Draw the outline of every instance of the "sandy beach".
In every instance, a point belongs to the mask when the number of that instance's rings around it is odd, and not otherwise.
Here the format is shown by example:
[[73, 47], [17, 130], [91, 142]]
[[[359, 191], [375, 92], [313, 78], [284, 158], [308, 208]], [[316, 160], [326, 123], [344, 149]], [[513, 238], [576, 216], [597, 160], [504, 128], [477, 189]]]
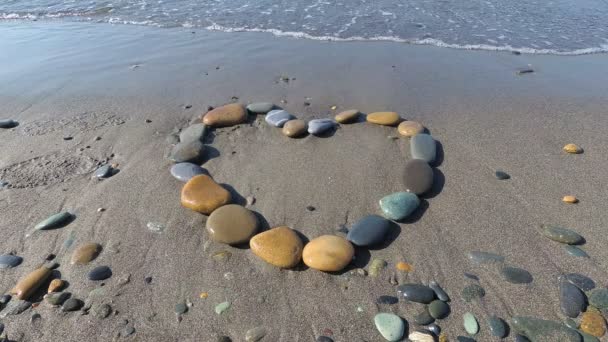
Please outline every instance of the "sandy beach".
[[[0, 285], [7, 294], [20, 278], [40, 266], [51, 253], [59, 266], [54, 272], [70, 284], [66, 290], [92, 309], [66, 313], [42, 300], [47, 284], [29, 301], [40, 304], [1, 320], [11, 341], [217, 341], [221, 335], [242, 342], [248, 330], [262, 326], [267, 334], [261, 341], [314, 341], [323, 334], [337, 342], [384, 341], [373, 323], [377, 312], [392, 312], [407, 320], [410, 333], [421, 327], [412, 318], [422, 305], [401, 300], [394, 305], [376, 304], [379, 295], [397, 296], [397, 284], [438, 282], [450, 297], [451, 315], [436, 322], [451, 341], [466, 335], [462, 314], [472, 312], [481, 326], [476, 341], [500, 341], [490, 333], [486, 319], [494, 314], [508, 322], [515, 316], [532, 316], [564, 323], [566, 318], [560, 309], [558, 276], [576, 272], [594, 280], [598, 288], [608, 287], [608, 220], [605, 196], [608, 185], [608, 81], [608, 60], [604, 54], [573, 56], [535, 55], [460, 50], [385, 42], [328, 42], [276, 37], [266, 33], [226, 33], [184, 28], [171, 29], [86, 23], [46, 22], [3, 22], [0, 28], [0, 119], [16, 119], [18, 127], [0, 130], [0, 179], [9, 184], [0, 190], [0, 253], [23, 257], [20, 266], [0, 270]], [[403, 119], [421, 122], [439, 143], [434, 185], [412, 217], [397, 225], [381, 246], [356, 249], [354, 261], [342, 272], [325, 273], [303, 265], [285, 271], [264, 262], [245, 247], [233, 247], [211, 241], [205, 228], [206, 216], [180, 206], [180, 191], [184, 184], [171, 176], [168, 136], [198, 121], [212, 107], [233, 103], [272, 102], [304, 120], [331, 118], [341, 111], [354, 108], [364, 113], [395, 110]], [[290, 139], [264, 121], [264, 115], [250, 115], [246, 124], [209, 130], [204, 142], [208, 149], [202, 168], [230, 191], [235, 202], [255, 212], [264, 230], [286, 224], [310, 240], [323, 234], [345, 236], [344, 232], [365, 215], [381, 213], [378, 202], [384, 195], [403, 190], [403, 166], [410, 157], [410, 139], [399, 136], [396, 128], [361, 122], [340, 126], [328, 136]], [[591, 258], [574, 257], [538, 231], [541, 223], [568, 227], [584, 237], [582, 248]], [[509, 284], [501, 274], [501, 265], [476, 265], [466, 255], [472, 251], [492, 252], [505, 257], [504, 265], [524, 269], [534, 277], [530, 284]], [[104, 250], [88, 265], [70, 265], [75, 246], [96, 241]], [[76, 215], [74, 221], [60, 229], [31, 232], [37, 223], [64, 209]], [[113, 276], [101, 283], [88, 280], [87, 272], [100, 265], [110, 266]], [[460, 294], [471, 283], [485, 288], [485, 297], [467, 303]], [[388, 265], [375, 277], [359, 275], [357, 268], [368, 270], [373, 259], [384, 259]], [[98, 165], [116, 164], [117, 174], [102, 180], [91, 178]], [[93, 312], [101, 304], [110, 304], [113, 314], [102, 320]], [[570, 155], [561, 148], [571, 142], [584, 148], [583, 154]], [[398, 261], [413, 265], [410, 273], [395, 269]], [[175, 306], [181, 302], [189, 305], [187, 312], [177, 316]], [[216, 304], [228, 301], [231, 307], [217, 315]], [[578, 204], [562, 203], [564, 195], [576, 195]], [[151, 221], [163, 225], [161, 233], [146, 228]], [[498, 181], [496, 170], [506, 171], [512, 178]], [[519, 75], [521, 68], [531, 68], [535, 72]], [[514, 331], [504, 340], [515, 341]]]

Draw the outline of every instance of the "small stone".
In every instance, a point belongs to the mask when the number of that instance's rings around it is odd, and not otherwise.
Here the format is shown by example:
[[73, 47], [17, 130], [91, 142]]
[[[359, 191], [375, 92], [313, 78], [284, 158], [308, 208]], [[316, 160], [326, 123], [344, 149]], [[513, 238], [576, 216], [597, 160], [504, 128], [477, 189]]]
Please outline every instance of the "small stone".
[[144, 282], [149, 285], [150, 284], [152, 283], [153, 279], [151, 276], [147, 276], [144, 278]]
[[408, 192], [398, 192], [386, 196], [379, 200], [379, 204], [384, 216], [389, 219], [399, 221], [406, 218], [419, 207], [420, 201], [416, 194]]
[[424, 128], [420, 123], [413, 121], [404, 121], [399, 124], [398, 129], [399, 134], [406, 137], [412, 137], [416, 135], [424, 132]]
[[598, 288], [591, 290], [588, 294], [588, 298], [589, 304], [597, 308], [605, 310], [608, 309], [608, 289], [606, 288]]
[[73, 217], [71, 213], [64, 211], [53, 215], [41, 222], [37, 224], [34, 228], [36, 230], [45, 230], [58, 228], [62, 227], [66, 224], [71, 221]]
[[353, 110], [349, 110], [343, 111], [337, 114], [334, 119], [339, 123], [344, 124], [355, 122], [358, 118], [360, 114], [359, 110], [351, 109]]
[[532, 73], [535, 71], [531, 68], [520, 68], [515, 72], [519, 75], [528, 74], [528, 73]]
[[112, 168], [111, 165], [107, 164], [100, 167], [95, 171], [93, 176], [96, 178], [101, 179], [106, 178], [110, 176], [112, 172]]
[[251, 113], [256, 114], [265, 114], [274, 109], [274, 105], [273, 103], [265, 102], [257, 102], [259, 103], [254, 103], [247, 105], [246, 109]]
[[498, 171], [495, 172], [495, 177], [500, 180], [506, 180], [510, 179], [510, 175], [503, 171], [498, 170]]
[[432, 169], [425, 160], [415, 159], [407, 161], [404, 167], [404, 177], [403, 179], [406, 190], [417, 195], [423, 194], [431, 189], [433, 182], [434, 174]]
[[429, 286], [434, 292], [438, 299], [445, 302], [449, 302], [450, 300], [449, 296], [448, 295], [436, 281], [433, 280], [429, 282]]
[[429, 287], [425, 286], [421, 284], [405, 284], [397, 287], [397, 292], [407, 300], [414, 302], [422, 303], [427, 304], [431, 302], [435, 299], [435, 294], [433, 290]]
[[258, 327], [251, 329], [246, 332], [245, 339], [246, 342], [256, 342], [261, 340], [267, 333], [266, 329], [263, 327]]
[[347, 235], [347, 239], [357, 246], [367, 246], [379, 244], [384, 241], [386, 235], [389, 231], [391, 227], [391, 222], [377, 215], [368, 215], [356, 222], [352, 227]]
[[195, 141], [203, 142], [205, 136], [207, 131], [207, 125], [201, 123], [191, 125], [185, 129], [179, 134], [180, 142], [185, 143]]
[[46, 301], [50, 304], [54, 306], [58, 306], [63, 304], [71, 295], [69, 292], [54, 292], [50, 293], [47, 293], [44, 297]]
[[406, 272], [410, 272], [414, 269], [413, 265], [410, 264], [405, 262], [398, 262], [396, 265], [396, 269], [400, 271]]
[[553, 225], [547, 225], [543, 224], [541, 227], [542, 234], [548, 238], [554, 241], [570, 245], [582, 243], [583, 237], [577, 233], [570, 229], [557, 226]]
[[81, 300], [74, 298], [68, 298], [63, 304], [61, 308], [62, 311], [66, 312], [70, 312], [79, 310], [84, 304]]
[[412, 342], [433, 342], [435, 341], [435, 337], [430, 333], [425, 331], [415, 331], [411, 333], [410, 333], [408, 337], [408, 339]]
[[605, 334], [606, 330], [606, 325], [604, 319], [597, 309], [590, 308], [582, 315], [580, 325], [580, 330], [586, 333], [596, 337], [601, 337]]
[[23, 258], [15, 255], [7, 254], [3, 254], [5, 255], [0, 255], [0, 269], [4, 269], [11, 268], [15, 267], [21, 264]]
[[570, 144], [565, 145], [563, 148], [564, 151], [571, 154], [579, 154], [583, 152], [583, 149], [575, 144], [570, 143]]
[[450, 312], [450, 308], [448, 304], [447, 305], [444, 301], [438, 300], [434, 300], [429, 304], [428, 309], [429, 313], [433, 318], [438, 319], [442, 319], [448, 316]]
[[297, 119], [293, 119], [295, 120], [290, 120], [288, 121], [283, 125], [282, 132], [285, 136], [294, 138], [297, 137], [301, 136], [307, 132], [307, 123], [303, 120]]
[[564, 279], [565, 279], [583, 291], [589, 291], [595, 288], [596, 286], [595, 282], [590, 278], [580, 274], [574, 273], [564, 274]]
[[172, 166], [170, 170], [171, 175], [178, 180], [185, 182], [189, 181], [193, 177], [197, 175], [204, 174], [205, 172], [203, 168], [196, 164], [190, 163], [177, 163]]
[[370, 265], [369, 270], [369, 275], [372, 277], [377, 277], [382, 270], [387, 266], [387, 262], [385, 260], [381, 259], [373, 259]]
[[253, 196], [248, 196], [246, 199], [246, 204], [247, 206], [251, 206], [256, 203], [256, 198]]
[[402, 338], [405, 331], [405, 324], [402, 319], [398, 316], [394, 314], [390, 313], [377, 313], [374, 319], [374, 322], [377, 329], [384, 338], [388, 341], [394, 342], [398, 341]]
[[314, 119], [316, 120], [311, 120], [308, 124], [308, 133], [311, 134], [316, 135], [320, 135], [334, 128], [336, 125], [335, 121], [331, 119]]
[[272, 110], [266, 114], [265, 121], [269, 124], [276, 127], [283, 127], [283, 125], [287, 122], [296, 118], [285, 110]]
[[500, 318], [495, 316], [490, 316], [488, 319], [488, 324], [490, 328], [490, 332], [491, 332], [493, 336], [501, 338], [503, 338], [507, 336], [508, 328], [506, 322]]
[[226, 336], [220, 336], [219, 338], [218, 336], [217, 342], [232, 342], [232, 339], [230, 337]]
[[7, 294], [3, 294], [5, 295], [0, 296], [0, 304], [4, 305], [8, 303], [11, 299], [11, 295]]
[[188, 307], [185, 302], [181, 302], [176, 304], [174, 309], [176, 314], [179, 315], [186, 313], [188, 311]]
[[229, 104], [211, 110], [205, 114], [202, 121], [206, 125], [212, 127], [224, 127], [231, 126], [243, 123], [247, 120], [247, 113], [245, 109], [242, 105], [237, 103]]
[[572, 329], [578, 329], [578, 323], [572, 319], [570, 318], [569, 318], [564, 321], [564, 322], [566, 326]]
[[434, 139], [428, 134], [421, 133], [412, 137], [410, 143], [410, 152], [413, 159], [418, 159], [423, 160], [428, 163], [434, 162], [436, 157], [436, 143]]
[[310, 212], [312, 212], [316, 210], [317, 209], [313, 206], [310, 206], [310, 205], [306, 207], [306, 210]]
[[127, 337], [135, 333], [135, 328], [132, 326], [128, 325], [121, 331], [122, 336]]
[[432, 333], [436, 336], [440, 336], [441, 332], [441, 327], [439, 326], [435, 323], [428, 325], [426, 328]]
[[146, 225], [147, 228], [151, 231], [155, 233], [162, 233], [166, 228], [167, 227], [163, 224], [158, 222], [148, 222]]
[[232, 253], [228, 251], [220, 251], [213, 254], [212, 257], [214, 260], [224, 262], [228, 261], [231, 258], [232, 254]]
[[93, 306], [93, 314], [96, 318], [101, 319], [107, 318], [110, 314], [111, 314], [112, 310], [111, 306], [108, 304], [100, 304], [102, 305], [97, 305]]
[[477, 264], [490, 263], [500, 263], [504, 262], [504, 257], [497, 254], [486, 252], [476, 251], [472, 251], [467, 254], [469, 260]]
[[573, 204], [578, 203], [578, 199], [575, 196], [569, 195], [563, 197], [562, 201], [566, 203]]
[[7, 129], [13, 128], [18, 126], [19, 125], [18, 122], [15, 121], [10, 119], [0, 119], [0, 128]]
[[302, 258], [303, 244], [301, 240], [295, 232], [288, 227], [283, 226], [274, 228], [256, 235], [250, 241], [250, 245], [252, 252], [263, 260], [275, 266], [283, 268], [290, 268], [296, 266]]
[[228, 309], [230, 308], [231, 304], [229, 301], [225, 301], [216, 305], [215, 310], [215, 312], [219, 315], [220, 315]]
[[254, 213], [242, 206], [235, 204], [229, 204], [221, 207], [212, 212], [206, 222], [206, 229], [211, 239], [217, 242], [233, 245], [248, 242], [250, 238], [254, 235], [258, 227], [258, 220]]
[[89, 242], [81, 245], [76, 248], [72, 254], [71, 260], [71, 264], [83, 264], [81, 265], [87, 264], [96, 258], [100, 253], [102, 249], [101, 245], [96, 243]]
[[426, 307], [422, 307], [420, 310], [413, 315], [412, 319], [416, 324], [421, 325], [427, 325], [433, 323], [436, 319], [430, 315], [428, 310]]
[[464, 314], [463, 319], [464, 326], [465, 330], [468, 334], [473, 335], [477, 334], [479, 330], [479, 326], [477, 321], [475, 317], [472, 313], [468, 312]]
[[366, 120], [371, 123], [380, 125], [393, 126], [397, 125], [401, 120], [400, 116], [395, 112], [375, 112], [367, 115]]
[[191, 178], [183, 187], [181, 193], [181, 204], [185, 207], [201, 213], [209, 215], [215, 210], [231, 201], [231, 196], [229, 192], [210, 177], [206, 175], [198, 175]]
[[11, 294], [15, 295], [19, 299], [24, 300], [29, 298], [46, 280], [51, 274], [51, 269], [43, 266], [31, 272], [25, 276], [20, 279], [12, 290], [11, 289]]
[[112, 273], [111, 269], [107, 266], [98, 266], [91, 270], [88, 274], [88, 279], [94, 281], [98, 281], [107, 279], [111, 277]]
[[53, 279], [50, 283], [48, 288], [47, 293], [58, 292], [65, 286], [65, 282], [63, 280], [59, 279]]
[[512, 326], [514, 331], [525, 336], [533, 341], [548, 341], [579, 342], [581, 341], [581, 337], [577, 331], [569, 328], [562, 324], [557, 322], [525, 316], [516, 316], [512, 318]]
[[191, 162], [200, 162], [202, 159], [205, 152], [205, 146], [202, 142], [194, 140], [195, 141], [188, 141], [179, 143], [174, 146], [171, 151], [168, 158], [172, 161], [176, 163]]
[[341, 237], [332, 235], [323, 235], [312, 240], [303, 248], [303, 260], [306, 265], [314, 269], [330, 272], [341, 270], [350, 263], [354, 255], [354, 248], [347, 240]]
[[13, 300], [8, 303], [5, 308], [4, 307], [0, 313], [0, 319], [3, 319], [11, 315], [18, 315], [20, 314], [32, 306], [32, 303], [28, 301], [24, 300], [20, 300], [16, 299], [18, 300]]
[[515, 342], [530, 342], [530, 340], [526, 337], [522, 335], [518, 334], [516, 334], [515, 337]]
[[68, 141], [73, 140], [73, 137], [69, 136], [65, 136], [67, 137], [63, 137], [64, 142], [65, 141]]
[[465, 302], [469, 303], [473, 301], [473, 300], [477, 300], [484, 297], [485, 295], [485, 291], [482, 287], [477, 284], [471, 284], [463, 288], [463, 289], [461, 293], [462, 298]]
[[319, 336], [316, 340], [316, 342], [334, 342], [334, 340], [329, 337], [325, 336]]
[[515, 284], [527, 284], [532, 282], [533, 278], [531, 274], [527, 271], [523, 269], [514, 267], [504, 267], [501, 269], [501, 273], [506, 281]]
[[581, 290], [577, 287], [571, 283], [566, 280], [565, 277], [560, 277], [559, 282], [560, 306], [563, 313], [567, 316], [573, 318], [577, 317], [585, 308], [585, 302], [586, 304], [585, 296]]
[[397, 303], [398, 302], [398, 298], [393, 296], [381, 295], [383, 296], [379, 296], [376, 300], [376, 303], [380, 305], [384, 304], [385, 305], [392, 305]]

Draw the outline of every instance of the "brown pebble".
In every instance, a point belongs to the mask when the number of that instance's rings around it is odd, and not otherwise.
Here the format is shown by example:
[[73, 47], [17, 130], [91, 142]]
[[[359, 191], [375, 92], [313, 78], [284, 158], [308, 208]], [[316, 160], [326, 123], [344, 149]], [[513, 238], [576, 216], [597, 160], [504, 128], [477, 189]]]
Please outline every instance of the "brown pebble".
[[63, 280], [59, 279], [54, 279], [50, 282], [47, 293], [56, 292], [58, 292], [64, 287], [65, 283]]
[[15, 295], [18, 299], [25, 300], [29, 298], [42, 284], [51, 274], [52, 270], [48, 268], [43, 266], [31, 272], [25, 276], [20, 279], [15, 286], [11, 291], [11, 294]]
[[573, 204], [578, 202], [578, 199], [574, 196], [570, 195], [566, 195], [568, 196], [564, 196], [562, 200], [563, 202]]

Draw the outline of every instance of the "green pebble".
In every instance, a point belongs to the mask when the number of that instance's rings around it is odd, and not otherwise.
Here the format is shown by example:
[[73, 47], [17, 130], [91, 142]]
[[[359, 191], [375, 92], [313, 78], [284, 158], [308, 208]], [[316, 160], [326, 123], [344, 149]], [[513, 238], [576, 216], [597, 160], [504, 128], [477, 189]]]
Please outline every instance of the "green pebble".
[[583, 342], [600, 342], [600, 340], [596, 337], [592, 335], [586, 333], [579, 330], [578, 332], [583, 338]]
[[589, 304], [597, 308], [602, 309], [608, 309], [608, 289], [604, 288], [597, 288], [588, 292], [588, 300]]
[[574, 256], [579, 257], [590, 258], [590, 257], [585, 251], [580, 248], [576, 246], [568, 245], [566, 245], [565, 248], [566, 252], [571, 255]]
[[72, 216], [69, 212], [65, 211], [66, 212], [61, 212], [53, 215], [39, 223], [33, 228], [36, 230], [45, 230], [49, 229], [58, 228], [62, 226], [68, 222], [72, 217]]
[[479, 325], [475, 317], [472, 313], [468, 312], [464, 314], [463, 318], [464, 326], [465, 330], [468, 334], [473, 335], [477, 334], [479, 331]]
[[428, 309], [429, 312], [432, 317], [436, 319], [442, 319], [448, 316], [450, 309], [449, 305], [444, 302], [440, 300], [435, 300], [429, 304]]
[[398, 316], [394, 314], [390, 313], [379, 313], [374, 317], [374, 322], [376, 327], [382, 336], [388, 341], [394, 342], [398, 341], [402, 338], [405, 331], [405, 324], [402, 319]]
[[419, 207], [420, 201], [416, 194], [408, 192], [397, 192], [383, 197], [379, 202], [379, 204], [385, 217], [389, 219], [398, 221], [406, 218]]
[[369, 272], [368, 272], [371, 277], [377, 277], [382, 270], [386, 267], [387, 263], [385, 260], [381, 259], [373, 259], [371, 264], [369, 268]]
[[552, 240], [558, 242], [566, 244], [577, 244], [583, 241], [583, 237], [574, 231], [570, 229], [553, 225], [544, 225], [544, 223], [541, 227], [543, 235]]
[[219, 304], [215, 307], [215, 312], [219, 315], [220, 315], [225, 311], [230, 308], [231, 304], [231, 303], [227, 301]]

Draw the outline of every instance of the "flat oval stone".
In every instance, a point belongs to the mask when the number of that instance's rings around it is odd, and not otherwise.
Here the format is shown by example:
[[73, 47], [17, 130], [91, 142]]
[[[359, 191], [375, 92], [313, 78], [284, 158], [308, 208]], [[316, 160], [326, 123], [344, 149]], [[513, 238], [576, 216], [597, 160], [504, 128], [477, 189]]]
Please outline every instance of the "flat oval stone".
[[585, 251], [580, 248], [576, 246], [570, 245], [565, 245], [564, 247], [567, 253], [573, 256], [586, 258], [590, 258], [590, 257]]
[[111, 277], [112, 273], [111, 269], [107, 266], [98, 266], [91, 270], [88, 274], [88, 279], [94, 281], [98, 281], [107, 279]]
[[501, 268], [501, 273], [506, 281], [515, 284], [527, 284], [532, 282], [533, 278], [531, 274], [527, 271], [523, 269], [514, 267], [507, 267], [509, 266]]
[[420, 284], [405, 284], [397, 287], [397, 292], [407, 300], [414, 302], [422, 303], [427, 304], [431, 302], [435, 299], [435, 295], [434, 291], [430, 288], [424, 285]]
[[416, 194], [408, 192], [398, 192], [386, 196], [379, 200], [379, 204], [384, 216], [389, 219], [399, 221], [406, 218], [419, 207], [420, 201]]
[[435, 293], [435, 294], [439, 300], [446, 302], [450, 301], [450, 297], [448, 295], [441, 287], [436, 281], [433, 280], [429, 282], [429, 286]]
[[586, 333], [596, 337], [601, 337], [605, 334], [606, 330], [606, 325], [604, 319], [598, 310], [593, 308], [589, 308], [581, 317], [580, 330]]
[[566, 244], [578, 244], [583, 241], [583, 237], [577, 233], [570, 229], [553, 225], [548, 225], [542, 224], [541, 229], [542, 233], [548, 238], [554, 241]]
[[185, 162], [187, 163], [178, 163], [173, 165], [170, 170], [171, 175], [178, 180], [185, 182], [189, 181], [193, 177], [205, 173], [203, 168], [196, 164]]
[[473, 335], [477, 334], [479, 331], [479, 325], [475, 317], [472, 313], [468, 312], [463, 315], [463, 323], [465, 330], [468, 334]]
[[265, 328], [263, 327], [258, 327], [251, 329], [246, 332], [245, 339], [246, 342], [255, 342], [259, 341], [264, 337], [266, 336], [267, 332]]
[[314, 269], [331, 272], [340, 270], [347, 266], [351, 261], [354, 255], [354, 247], [345, 239], [341, 237], [332, 235], [323, 235], [312, 240], [303, 248], [303, 260], [306, 265]]
[[433, 177], [434, 177], [432, 168], [425, 161], [418, 159], [414, 159], [407, 161], [404, 167], [404, 183], [406, 190], [417, 195], [423, 194], [431, 189], [433, 182]]
[[426, 161], [427, 163], [431, 163], [435, 161], [436, 155], [436, 143], [434, 139], [428, 134], [421, 133], [412, 137], [410, 141], [410, 152], [413, 159], [418, 159]]
[[1, 120], [0, 121], [0, 128], [7, 129], [13, 128], [17, 126], [18, 126], [18, 122], [10, 119], [3, 119]]
[[560, 323], [552, 321], [540, 319], [534, 317], [524, 316], [516, 316], [511, 319], [513, 329], [518, 333], [524, 335], [532, 341], [548, 341], [581, 342], [581, 336], [576, 330], [571, 329]]
[[11, 294], [16, 296], [18, 299], [25, 300], [29, 298], [46, 280], [51, 274], [52, 270], [48, 268], [43, 266], [31, 272], [25, 276], [20, 279], [15, 286], [11, 291]]
[[564, 277], [560, 277], [559, 286], [560, 302], [560, 306], [563, 313], [567, 316], [573, 318], [577, 317], [585, 308], [586, 301], [583, 292], [577, 287], [571, 283], [567, 281]]
[[427, 325], [432, 323], [436, 320], [430, 314], [427, 308], [423, 307], [422, 309], [417, 312], [413, 315], [412, 319], [416, 324], [421, 325]]
[[6, 255], [0, 255], [0, 269], [4, 269], [11, 268], [18, 266], [23, 261], [22, 257], [17, 256], [9, 254], [4, 254]]
[[565, 279], [576, 286], [583, 291], [589, 291], [595, 288], [596, 285], [594, 281], [590, 278], [580, 274], [574, 273], [564, 274], [564, 279]]
[[351, 109], [351, 110], [342, 111], [335, 116], [335, 120], [339, 123], [344, 124], [355, 122], [358, 118], [360, 114], [360, 112], [359, 111], [355, 109]]
[[588, 296], [589, 304], [597, 308], [602, 309], [608, 309], [608, 289], [604, 288], [598, 288], [591, 290], [588, 294]]
[[477, 284], [472, 284], [468, 285], [464, 288], [463, 289], [461, 293], [462, 298], [465, 302], [469, 303], [473, 301], [484, 297], [485, 295], [485, 291], [482, 287]]
[[194, 140], [196, 141], [189, 141], [181, 142], [175, 145], [172, 149], [170, 153], [168, 159], [176, 163], [189, 162], [194, 162], [201, 161], [205, 152], [205, 147], [202, 142]]
[[263, 260], [272, 265], [283, 268], [290, 268], [296, 266], [302, 258], [303, 244], [298, 235], [291, 229], [285, 226], [281, 226], [269, 230], [256, 235], [250, 239], [250, 245], [252, 252]]
[[86, 264], [93, 260], [98, 256], [102, 249], [101, 245], [95, 243], [89, 242], [91, 243], [86, 243], [81, 245], [75, 249], [72, 255], [71, 260], [71, 264]]
[[282, 132], [285, 136], [292, 137], [297, 137], [301, 136], [307, 132], [307, 123], [303, 120], [297, 119], [293, 119], [295, 120], [290, 120], [288, 121], [283, 125]]
[[71, 295], [69, 292], [52, 292], [54, 293], [49, 293], [44, 296], [45, 300], [50, 304], [54, 306], [58, 306], [63, 304]]
[[347, 239], [357, 246], [366, 246], [378, 244], [384, 241], [385, 236], [391, 228], [391, 222], [377, 215], [368, 215], [356, 222], [352, 227], [347, 235]]
[[583, 149], [577, 145], [572, 143], [571, 143], [564, 146], [563, 149], [565, 152], [573, 154], [578, 154], [583, 152]]
[[490, 332], [491, 332], [493, 336], [497, 337], [502, 338], [506, 337], [508, 331], [506, 322], [500, 318], [495, 316], [490, 316], [488, 319], [488, 324], [490, 328]]
[[212, 240], [222, 243], [233, 245], [248, 242], [250, 238], [254, 235], [258, 228], [258, 219], [254, 213], [242, 206], [235, 204], [229, 204], [221, 207], [212, 212], [206, 222], [206, 228]]
[[424, 132], [424, 128], [423, 125], [417, 122], [413, 121], [404, 121], [399, 124], [398, 129], [399, 134], [406, 137], [411, 137]]
[[324, 133], [335, 127], [336, 125], [335, 121], [331, 119], [314, 119], [316, 120], [311, 120], [308, 124], [308, 133], [315, 135], [319, 135]]
[[233, 103], [235, 104], [228, 104], [221, 107], [216, 108], [206, 113], [203, 118], [203, 123], [208, 126], [213, 127], [224, 127], [236, 125], [245, 122], [247, 119], [247, 113], [244, 107], [240, 104]]
[[393, 126], [398, 124], [401, 120], [400, 116], [395, 112], [375, 112], [367, 115], [366, 121], [368, 122], [380, 125]]
[[63, 304], [61, 308], [62, 311], [66, 312], [70, 312], [79, 310], [84, 304], [81, 300], [74, 298], [68, 298]]
[[211, 214], [215, 210], [231, 201], [231, 193], [217, 183], [209, 176], [202, 174], [193, 177], [183, 186], [181, 193], [181, 202], [182, 206], [207, 215]]
[[450, 312], [450, 308], [448, 304], [447, 305], [444, 301], [438, 300], [434, 300], [429, 304], [428, 309], [429, 312], [432, 317], [436, 319], [442, 319], [446, 317], [447, 317]]
[[250, 112], [254, 114], [265, 114], [274, 109], [274, 104], [269, 102], [257, 102], [259, 103], [254, 103], [247, 105], [246, 109]]
[[435, 342], [435, 337], [430, 333], [431, 332], [418, 330], [413, 332], [409, 334], [408, 339], [409, 341], [414, 342]]
[[100, 167], [95, 171], [93, 176], [96, 178], [100, 179], [109, 177], [111, 175], [112, 169], [111, 165], [109, 164], [107, 164]]
[[198, 141], [203, 142], [207, 129], [207, 125], [201, 123], [191, 125], [182, 131], [179, 135], [180, 141], [183, 142]]
[[469, 260], [477, 264], [490, 263], [500, 263], [504, 262], [504, 257], [497, 254], [487, 252], [477, 251], [472, 251], [467, 254]]
[[36, 230], [44, 230], [57, 228], [61, 227], [70, 221], [74, 217], [69, 212], [65, 211], [53, 215], [41, 222], [37, 224], [34, 228]]
[[286, 122], [291, 120], [296, 119], [293, 115], [284, 110], [273, 110], [269, 112], [268, 112], [265, 118], [265, 121], [269, 124], [276, 127], [283, 127], [283, 126]]
[[402, 319], [398, 316], [394, 314], [390, 313], [378, 313], [374, 318], [374, 322], [377, 329], [385, 340], [394, 342], [398, 341], [402, 338], [405, 331], [405, 324]]
[[398, 298], [393, 296], [383, 295], [381, 296], [380, 296], [376, 299], [376, 303], [379, 304], [392, 305], [397, 303], [398, 302]]

